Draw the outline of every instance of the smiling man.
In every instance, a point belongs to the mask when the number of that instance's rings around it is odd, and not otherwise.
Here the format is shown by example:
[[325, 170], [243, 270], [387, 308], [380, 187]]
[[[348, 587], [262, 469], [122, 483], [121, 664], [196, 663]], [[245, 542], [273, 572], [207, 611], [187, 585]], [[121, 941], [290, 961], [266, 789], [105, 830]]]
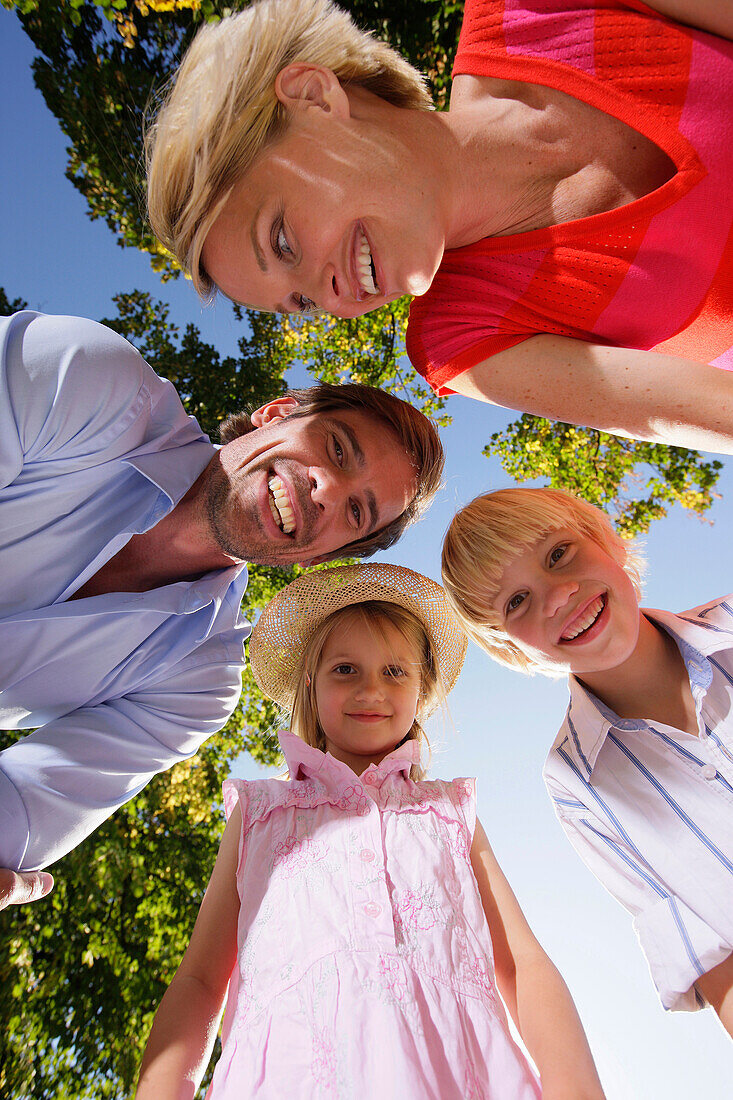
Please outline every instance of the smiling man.
[[247, 579], [246, 562], [281, 565], [318, 563], [340, 555], [363, 556], [390, 546], [429, 502], [442, 478], [442, 449], [434, 426], [416, 409], [381, 391], [359, 386], [323, 386], [288, 393], [250, 414], [235, 414], [223, 424], [221, 448], [215, 447], [186, 413], [172, 385], [157, 376], [126, 340], [93, 321], [25, 312], [0, 321], [0, 576], [0, 726], [10, 729], [38, 728], [0, 755], [0, 865], [24, 872], [46, 866], [70, 850], [160, 771], [195, 753], [202, 742], [223, 726], [239, 699], [247, 625], [239, 616]]

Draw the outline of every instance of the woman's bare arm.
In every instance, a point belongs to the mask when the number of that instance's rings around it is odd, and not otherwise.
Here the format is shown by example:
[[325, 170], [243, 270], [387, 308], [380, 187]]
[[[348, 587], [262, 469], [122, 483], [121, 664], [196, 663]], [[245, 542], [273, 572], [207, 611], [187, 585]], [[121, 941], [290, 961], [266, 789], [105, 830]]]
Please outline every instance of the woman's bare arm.
[[539, 1071], [544, 1100], [603, 1100], [603, 1092], [580, 1020], [569, 992], [561, 976], [532, 933], [517, 901], [493, 854], [481, 824], [477, 821], [471, 852], [472, 865], [492, 939], [496, 977], [500, 992]]
[[514, 409], [627, 437], [724, 454], [733, 454], [733, 372], [660, 353], [597, 345], [569, 338], [545, 334], [535, 336], [482, 362], [450, 381], [451, 388], [466, 396]]
[[729, 39], [733, 38], [733, 3], [729, 0], [668, 0], [645, 0], [648, 6], [676, 21]]
[[236, 884], [236, 873], [242, 813], [237, 805], [227, 824], [213, 872], [199, 912], [188, 948], [156, 1014], [144, 1054], [135, 1100], [193, 1100], [210, 1058], [230, 976], [236, 961], [239, 900]]

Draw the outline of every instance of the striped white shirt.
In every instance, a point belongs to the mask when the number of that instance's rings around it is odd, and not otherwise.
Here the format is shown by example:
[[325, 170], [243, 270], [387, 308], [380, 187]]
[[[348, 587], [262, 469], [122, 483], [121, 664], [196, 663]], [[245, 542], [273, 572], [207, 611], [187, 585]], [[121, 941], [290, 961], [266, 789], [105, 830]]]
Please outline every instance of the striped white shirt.
[[665, 628], [679, 645], [688, 673], [699, 720], [697, 737], [652, 720], [622, 720], [574, 678], [570, 678], [570, 706], [544, 767], [544, 780], [565, 833], [591, 871], [633, 916], [635, 929], [665, 1009], [692, 1010], [702, 1005], [693, 983], [733, 952], [733, 595], [679, 615], [661, 611], [644, 611], [645, 616]]

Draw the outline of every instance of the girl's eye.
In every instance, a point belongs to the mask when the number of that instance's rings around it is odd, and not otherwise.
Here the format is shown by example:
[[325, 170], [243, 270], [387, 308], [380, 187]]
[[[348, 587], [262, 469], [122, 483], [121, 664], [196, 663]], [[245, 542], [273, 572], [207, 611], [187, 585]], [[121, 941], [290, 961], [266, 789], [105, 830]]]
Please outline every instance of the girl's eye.
[[394, 666], [388, 666], [386, 670], [387, 677], [394, 679], [398, 679], [404, 677], [405, 673], [403, 669], [399, 666], [392, 665]]
[[559, 544], [550, 552], [549, 559], [551, 565], [556, 564], [565, 554], [568, 548], [568, 544]]
[[526, 593], [517, 593], [510, 598], [507, 603], [506, 608], [507, 613], [517, 610], [526, 597]]
[[350, 674], [353, 670], [353, 666], [346, 664], [341, 664], [335, 667], [334, 670], [337, 674], [346, 675]]

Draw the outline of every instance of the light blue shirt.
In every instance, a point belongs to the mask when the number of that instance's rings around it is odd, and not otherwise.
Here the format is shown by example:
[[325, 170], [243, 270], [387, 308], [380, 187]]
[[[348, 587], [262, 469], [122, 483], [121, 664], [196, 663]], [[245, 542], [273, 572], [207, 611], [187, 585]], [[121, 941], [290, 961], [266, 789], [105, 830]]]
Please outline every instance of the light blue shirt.
[[693, 1010], [701, 1005], [693, 983], [733, 952], [733, 605], [729, 596], [680, 615], [659, 611], [644, 611], [646, 617], [662, 626], [677, 642], [686, 668], [697, 713], [698, 731], [694, 735], [650, 719], [621, 719], [575, 679], [570, 679], [571, 701], [565, 720], [545, 764], [544, 779], [565, 833], [591, 871], [634, 917], [634, 927], [665, 1009]]
[[37, 730], [0, 754], [0, 865], [26, 871], [46, 866], [70, 850], [160, 771], [195, 753], [203, 741], [223, 726], [239, 700], [247, 624], [240, 620], [240, 603], [248, 580], [245, 567], [234, 567], [140, 593], [114, 592], [67, 602], [72, 595], [126, 544], [132, 535], [151, 528], [174, 507], [209, 463], [216, 449], [184, 409], [171, 383], [159, 378], [126, 340], [101, 325], [80, 318], [49, 317], [28, 311], [0, 321], [0, 728]]

